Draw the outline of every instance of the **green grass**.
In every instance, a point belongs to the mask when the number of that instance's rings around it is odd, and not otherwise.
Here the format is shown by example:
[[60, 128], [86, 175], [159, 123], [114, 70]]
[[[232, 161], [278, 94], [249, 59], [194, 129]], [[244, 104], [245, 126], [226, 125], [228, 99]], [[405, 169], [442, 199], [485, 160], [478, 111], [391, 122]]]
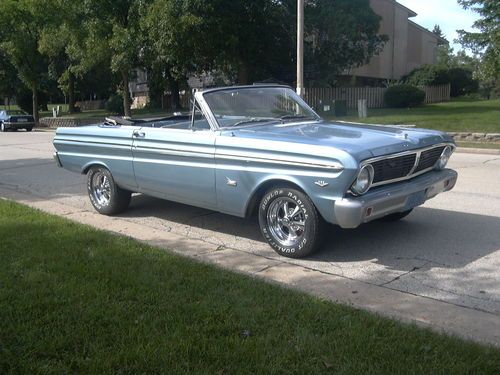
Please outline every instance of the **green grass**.
[[478, 142], [457, 142], [458, 147], [471, 148], [476, 148], [491, 149], [495, 149], [500, 150], [500, 143], [479, 142]]
[[0, 373], [65, 373], [274, 374], [340, 373], [345, 374], [446, 374], [495, 374], [500, 370], [500, 351], [449, 337], [343, 306], [334, 304], [293, 291], [172, 255], [162, 250], [36, 211], [15, 203], [0, 200]]
[[442, 131], [500, 133], [500, 99], [487, 101], [470, 100], [460, 99], [449, 102], [436, 104], [432, 104], [410, 109], [369, 109], [368, 113], [369, 117], [365, 119], [359, 119], [352, 110], [348, 117], [337, 118], [340, 120], [379, 124], [415, 125], [419, 127], [434, 129]]

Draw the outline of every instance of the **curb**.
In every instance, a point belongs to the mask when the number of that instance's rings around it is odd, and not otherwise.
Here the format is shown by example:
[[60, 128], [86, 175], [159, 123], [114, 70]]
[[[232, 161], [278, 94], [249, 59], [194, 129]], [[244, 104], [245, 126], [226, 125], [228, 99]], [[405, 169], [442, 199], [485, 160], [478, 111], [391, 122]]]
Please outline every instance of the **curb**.
[[460, 153], [473, 154], [479, 154], [496, 155], [500, 155], [500, 149], [496, 149], [478, 148], [474, 148], [458, 147], [456, 151], [456, 152]]

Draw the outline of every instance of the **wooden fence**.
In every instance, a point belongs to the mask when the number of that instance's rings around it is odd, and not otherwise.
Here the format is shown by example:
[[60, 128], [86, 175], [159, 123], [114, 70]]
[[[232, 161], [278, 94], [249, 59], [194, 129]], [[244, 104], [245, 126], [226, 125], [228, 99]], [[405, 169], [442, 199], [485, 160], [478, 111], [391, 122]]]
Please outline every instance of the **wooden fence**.
[[[306, 88], [304, 96], [305, 101], [314, 108], [319, 109], [323, 105], [331, 105], [334, 100], [345, 100], [348, 108], [353, 109], [357, 108], [359, 99], [367, 99], [368, 108], [382, 108], [385, 106], [384, 99], [386, 88], [361, 87], [350, 87], [348, 88]], [[450, 84], [444, 85], [423, 87], [426, 94], [425, 104], [436, 103], [450, 100]]]
[[445, 85], [432, 86], [428, 86], [423, 88], [426, 94], [425, 102], [426, 104], [443, 102], [445, 101], [449, 101], [451, 96], [451, 84], [443, 84]]

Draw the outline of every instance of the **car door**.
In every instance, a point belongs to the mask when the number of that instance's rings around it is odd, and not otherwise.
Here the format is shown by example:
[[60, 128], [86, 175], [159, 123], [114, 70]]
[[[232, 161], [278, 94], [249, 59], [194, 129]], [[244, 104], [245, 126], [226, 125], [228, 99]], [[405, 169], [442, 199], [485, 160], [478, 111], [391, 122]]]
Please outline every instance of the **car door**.
[[207, 126], [194, 126], [190, 121], [165, 128], [144, 127], [134, 132], [133, 149], [133, 162], [136, 181], [140, 191], [147, 194], [179, 202], [216, 210], [217, 206], [215, 188], [215, 134], [205, 121]]

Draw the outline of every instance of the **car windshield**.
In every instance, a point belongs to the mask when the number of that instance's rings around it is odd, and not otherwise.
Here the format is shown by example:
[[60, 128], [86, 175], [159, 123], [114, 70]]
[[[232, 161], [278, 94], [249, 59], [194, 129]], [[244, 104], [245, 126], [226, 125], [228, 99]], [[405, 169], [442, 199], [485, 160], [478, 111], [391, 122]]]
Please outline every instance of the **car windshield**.
[[10, 116], [15, 115], [26, 115], [26, 112], [25, 112], [21, 110], [8, 110], [7, 109], [6, 114]]
[[208, 92], [203, 95], [206, 101], [221, 128], [239, 127], [271, 122], [279, 122], [320, 120], [319, 118], [309, 106], [291, 89], [282, 87], [247, 87]]

